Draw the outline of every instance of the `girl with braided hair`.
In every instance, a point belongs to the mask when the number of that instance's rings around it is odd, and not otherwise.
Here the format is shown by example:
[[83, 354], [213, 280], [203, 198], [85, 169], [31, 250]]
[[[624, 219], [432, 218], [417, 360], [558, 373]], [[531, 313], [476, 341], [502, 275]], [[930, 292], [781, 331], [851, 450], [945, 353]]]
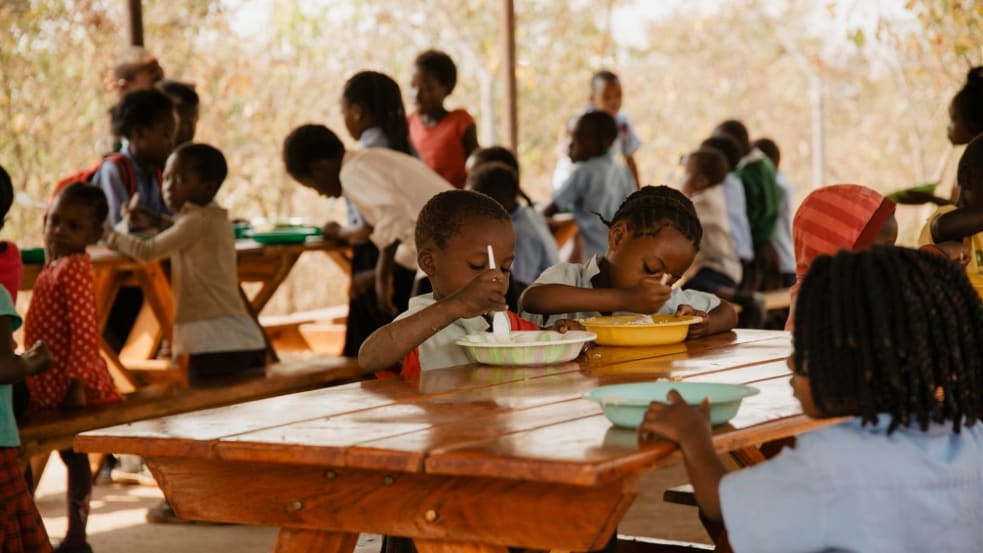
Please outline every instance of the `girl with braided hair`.
[[932, 253], [892, 247], [875, 247], [869, 250], [818, 257], [802, 282], [794, 334], [794, 353], [789, 359], [791, 385], [805, 415], [817, 419], [850, 418], [797, 437], [796, 445], [760, 465], [727, 474], [714, 451], [706, 399], [699, 410], [686, 405], [676, 391], [670, 391], [666, 403], [652, 403], [639, 430], [645, 436], [652, 432], [679, 444], [700, 507], [707, 518], [725, 522], [733, 551], [777, 552], [854, 551], [873, 552], [980, 551], [983, 504], [983, 424], [977, 424], [983, 410], [983, 349], [983, 308], [960, 266]]
[[561, 319], [574, 319], [615, 313], [699, 315], [704, 321], [690, 327], [689, 339], [730, 330], [736, 325], [737, 315], [733, 308], [714, 295], [693, 290], [681, 290], [671, 286], [681, 278], [693, 262], [698, 251], [703, 232], [692, 202], [678, 191], [665, 186], [643, 188], [629, 195], [615, 213], [611, 221], [604, 221], [609, 228], [607, 255], [592, 257], [586, 264], [560, 263], [548, 269], [525, 291], [520, 299], [520, 309], [529, 320], [548, 326]]

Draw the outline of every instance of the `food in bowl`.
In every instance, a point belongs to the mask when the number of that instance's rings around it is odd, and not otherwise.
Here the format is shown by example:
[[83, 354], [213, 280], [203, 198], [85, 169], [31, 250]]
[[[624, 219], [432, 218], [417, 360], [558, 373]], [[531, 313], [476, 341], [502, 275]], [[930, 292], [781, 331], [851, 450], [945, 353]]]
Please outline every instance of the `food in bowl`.
[[467, 355], [475, 363], [512, 366], [529, 365], [547, 365], [567, 362], [577, 358], [586, 346], [596, 338], [596, 333], [572, 330], [565, 333], [547, 330], [541, 331], [513, 331], [506, 337], [497, 337], [489, 332], [466, 335], [455, 343], [464, 348]]
[[690, 325], [701, 322], [702, 318], [689, 316], [680, 317], [669, 315], [613, 315], [615, 316], [592, 317], [581, 321], [587, 330], [596, 333], [598, 337], [596, 343], [600, 345], [623, 346], [655, 346], [679, 343], [685, 340]]
[[757, 388], [741, 385], [718, 383], [657, 381], [605, 386], [597, 388], [584, 394], [584, 398], [598, 403], [606, 416], [615, 426], [626, 428], [637, 428], [642, 421], [649, 404], [654, 401], [665, 402], [669, 390], [677, 390], [689, 406], [698, 406], [705, 398], [709, 398], [711, 409], [710, 418], [713, 425], [723, 424], [731, 420], [738, 412], [741, 402], [744, 398], [760, 393]]

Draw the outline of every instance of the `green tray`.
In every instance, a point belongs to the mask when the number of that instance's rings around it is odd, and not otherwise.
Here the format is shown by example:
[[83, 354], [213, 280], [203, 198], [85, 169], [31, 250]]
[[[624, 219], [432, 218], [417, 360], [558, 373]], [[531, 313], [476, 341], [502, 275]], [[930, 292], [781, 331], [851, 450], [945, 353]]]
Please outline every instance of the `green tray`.
[[314, 236], [318, 236], [322, 233], [318, 227], [293, 227], [291, 228], [281, 228], [266, 232], [253, 232], [252, 239], [261, 244], [267, 245], [280, 244], [300, 244], [305, 242], [308, 237]]
[[43, 247], [32, 247], [21, 249], [22, 264], [39, 265], [45, 264], [45, 252]]

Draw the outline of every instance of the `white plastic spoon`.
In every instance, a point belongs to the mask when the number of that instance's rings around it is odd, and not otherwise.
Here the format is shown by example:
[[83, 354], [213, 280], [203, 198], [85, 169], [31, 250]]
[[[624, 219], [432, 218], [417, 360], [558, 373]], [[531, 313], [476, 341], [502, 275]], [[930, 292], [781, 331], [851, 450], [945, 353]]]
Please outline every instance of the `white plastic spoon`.
[[[497, 338], [508, 338], [511, 330], [509, 321], [505, 312], [497, 311], [493, 314], [492, 325], [493, 334]], [[492, 246], [490, 244], [487, 246], [489, 269], [496, 269], [496, 265]]]

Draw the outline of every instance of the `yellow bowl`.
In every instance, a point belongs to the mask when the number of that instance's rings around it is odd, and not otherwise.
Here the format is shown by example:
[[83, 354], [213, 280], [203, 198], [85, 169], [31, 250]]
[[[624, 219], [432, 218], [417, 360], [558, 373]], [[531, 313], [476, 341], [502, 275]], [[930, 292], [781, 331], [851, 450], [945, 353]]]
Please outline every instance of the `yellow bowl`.
[[600, 345], [621, 346], [655, 346], [679, 343], [685, 340], [690, 325], [695, 324], [701, 321], [701, 317], [679, 317], [667, 315], [614, 315], [616, 316], [595, 317], [586, 319], [581, 322], [588, 331], [597, 334], [596, 343]]
[[983, 301], [983, 277], [970, 276], [969, 279], [971, 283], [974, 287], [977, 293]]

